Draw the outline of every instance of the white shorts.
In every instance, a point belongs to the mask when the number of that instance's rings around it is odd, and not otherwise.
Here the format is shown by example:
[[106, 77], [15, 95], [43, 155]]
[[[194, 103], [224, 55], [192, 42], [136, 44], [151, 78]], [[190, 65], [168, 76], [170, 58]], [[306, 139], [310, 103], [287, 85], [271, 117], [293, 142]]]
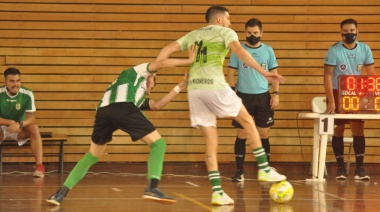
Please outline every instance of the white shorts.
[[3, 139], [1, 142], [0, 140], [0, 144], [5, 140], [13, 140], [17, 141], [19, 146], [21, 146], [26, 143], [28, 139], [18, 139], [18, 132], [13, 133], [9, 133], [6, 129], [7, 129], [7, 126], [1, 126], [1, 127], [3, 134]]
[[188, 98], [190, 111], [190, 115], [191, 123], [192, 127], [201, 127], [199, 126], [207, 127], [212, 126], [216, 127], [216, 117], [222, 118], [227, 117], [236, 117], [238, 114], [242, 106], [242, 101], [230, 87], [226, 87], [226, 89], [222, 90], [192, 90], [188, 92]]

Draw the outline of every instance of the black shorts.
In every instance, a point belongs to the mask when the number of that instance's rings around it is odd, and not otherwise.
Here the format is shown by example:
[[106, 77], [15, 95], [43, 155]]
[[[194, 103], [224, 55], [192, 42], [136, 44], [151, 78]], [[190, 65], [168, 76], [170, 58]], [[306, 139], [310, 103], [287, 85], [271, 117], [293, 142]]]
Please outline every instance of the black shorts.
[[[340, 111], [338, 107], [339, 102], [339, 93], [337, 89], [333, 89], [333, 94], [335, 102], [335, 113], [338, 114], [344, 114], [342, 113], [348, 114], [348, 112]], [[352, 122], [363, 122], [364, 124], [364, 120], [358, 119], [334, 119], [334, 125], [350, 124], [348, 123]], [[327, 102], [326, 103], [327, 105]]]
[[96, 113], [95, 121], [93, 129], [92, 137], [92, 141], [98, 145], [102, 145], [112, 140], [112, 136], [113, 132], [119, 129], [127, 133], [132, 137], [132, 141], [136, 141], [140, 139], [146, 135], [157, 129], [154, 126], [143, 113], [143, 112], [132, 103], [126, 102], [119, 103], [115, 103], [98, 109]]
[[[274, 116], [274, 112], [271, 108], [270, 104], [271, 98], [269, 92], [267, 92], [260, 94], [248, 94], [242, 93], [238, 91], [237, 94], [242, 100], [242, 101], [248, 112], [253, 118], [257, 127], [266, 128], [270, 127], [274, 125], [274, 121], [273, 116]], [[231, 124], [237, 128], [243, 128], [239, 123], [234, 120], [233, 120]]]

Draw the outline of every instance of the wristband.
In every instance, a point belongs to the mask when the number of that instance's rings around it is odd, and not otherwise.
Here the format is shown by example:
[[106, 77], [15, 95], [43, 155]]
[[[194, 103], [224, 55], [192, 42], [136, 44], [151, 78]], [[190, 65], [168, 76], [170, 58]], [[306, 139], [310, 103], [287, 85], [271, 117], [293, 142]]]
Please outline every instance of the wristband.
[[18, 122], [20, 126], [21, 129], [23, 126], [23, 121], [18, 121]]
[[181, 88], [177, 85], [173, 88], [174, 92], [176, 92], [177, 94], [181, 92]]
[[274, 91], [273, 94], [279, 95], [279, 92], [278, 91]]

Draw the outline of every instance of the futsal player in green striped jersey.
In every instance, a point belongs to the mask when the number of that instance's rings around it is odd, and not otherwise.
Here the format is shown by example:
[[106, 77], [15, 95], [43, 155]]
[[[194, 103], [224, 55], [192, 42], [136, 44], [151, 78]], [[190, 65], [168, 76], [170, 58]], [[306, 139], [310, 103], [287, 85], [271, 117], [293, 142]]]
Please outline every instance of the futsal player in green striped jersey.
[[190, 65], [193, 61], [195, 57], [195, 51], [192, 47], [189, 51], [189, 58], [185, 59], [167, 59], [138, 65], [123, 71], [115, 81], [108, 87], [98, 105], [96, 113], [95, 122], [92, 135], [92, 140], [89, 152], [78, 162], [71, 172], [61, 188], [58, 189], [56, 193], [48, 197], [46, 201], [55, 205], [60, 205], [66, 195], [85, 175], [91, 166], [95, 164], [103, 153], [106, 147], [107, 143], [111, 141], [113, 132], [119, 129], [127, 133], [131, 136], [132, 141], [140, 140], [147, 144], [151, 149], [147, 163], [148, 167], [148, 185], [143, 195], [143, 198], [150, 201], [155, 201], [162, 204], [174, 204], [176, 200], [166, 195], [157, 188], [158, 184], [161, 178], [164, 156], [166, 147], [166, 143], [150, 121], [141, 110], [159, 110], [168, 103], [183, 89], [187, 86], [187, 76], [167, 94], [157, 101], [152, 100], [146, 97], [155, 85], [155, 72], [161, 68]]

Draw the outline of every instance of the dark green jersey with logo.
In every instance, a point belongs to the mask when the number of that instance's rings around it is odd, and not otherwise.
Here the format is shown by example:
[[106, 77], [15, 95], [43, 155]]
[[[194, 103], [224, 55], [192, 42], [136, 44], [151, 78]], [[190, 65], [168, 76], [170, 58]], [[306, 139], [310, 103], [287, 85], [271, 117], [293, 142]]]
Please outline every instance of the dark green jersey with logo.
[[23, 87], [20, 88], [18, 93], [14, 96], [10, 96], [7, 92], [7, 90], [5, 86], [1, 86], [3, 87], [0, 87], [0, 117], [6, 119], [8, 119], [16, 121], [24, 120], [25, 118], [25, 112], [35, 112], [36, 110], [33, 92], [27, 88]]

